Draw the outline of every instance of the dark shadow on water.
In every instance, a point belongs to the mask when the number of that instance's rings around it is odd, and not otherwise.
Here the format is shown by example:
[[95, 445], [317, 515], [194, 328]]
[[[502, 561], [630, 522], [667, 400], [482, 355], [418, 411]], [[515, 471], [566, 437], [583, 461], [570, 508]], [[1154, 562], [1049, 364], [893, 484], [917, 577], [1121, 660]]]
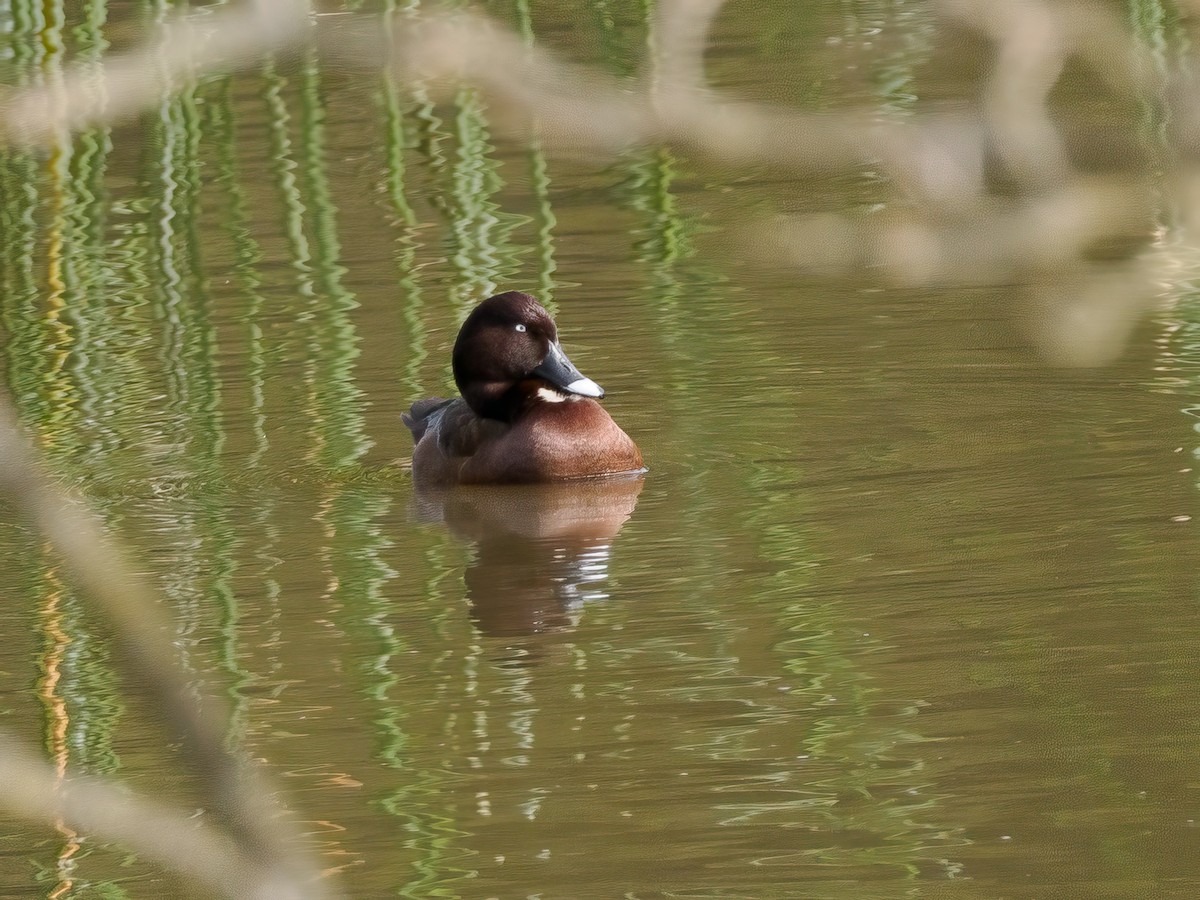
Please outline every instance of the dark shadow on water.
[[463, 575], [473, 623], [485, 635], [499, 637], [533, 635], [572, 629], [584, 604], [607, 599], [606, 584], [613, 540], [634, 511], [645, 480], [640, 476], [584, 480], [533, 486], [473, 486], [439, 490], [423, 489], [415, 494], [418, 513], [422, 520], [443, 522], [455, 536], [475, 546], [474, 556]]

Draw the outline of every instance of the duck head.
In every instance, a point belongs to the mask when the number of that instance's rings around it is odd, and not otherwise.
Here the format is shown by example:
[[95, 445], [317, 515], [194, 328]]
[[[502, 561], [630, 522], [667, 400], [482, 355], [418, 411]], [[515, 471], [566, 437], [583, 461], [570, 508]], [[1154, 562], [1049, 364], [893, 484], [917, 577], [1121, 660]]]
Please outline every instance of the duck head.
[[559, 344], [556, 326], [549, 314], [533, 296], [511, 290], [485, 300], [470, 313], [459, 332], [453, 351], [452, 362], [455, 381], [463, 397], [478, 416], [512, 422], [529, 398], [548, 388], [548, 399], [569, 399], [572, 395], [600, 399], [605, 394], [598, 384], [582, 375], [566, 356]]

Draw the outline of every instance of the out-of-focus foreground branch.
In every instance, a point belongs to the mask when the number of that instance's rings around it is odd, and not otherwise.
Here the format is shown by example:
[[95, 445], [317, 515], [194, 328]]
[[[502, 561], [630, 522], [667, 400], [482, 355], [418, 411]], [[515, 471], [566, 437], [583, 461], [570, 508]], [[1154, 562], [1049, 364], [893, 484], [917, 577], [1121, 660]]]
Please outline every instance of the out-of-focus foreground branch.
[[0, 496], [8, 496], [62, 556], [78, 585], [112, 623], [121, 640], [119, 658], [138, 684], [150, 693], [181, 740], [182, 747], [201, 778], [212, 812], [226, 834], [211, 826], [187, 821], [185, 816], [127, 796], [94, 780], [60, 783], [53, 768], [20, 751], [10, 738], [0, 737], [0, 804], [37, 821], [63, 820], [124, 843], [208, 883], [230, 897], [273, 899], [324, 897], [312, 867], [256, 772], [224, 748], [227, 717], [215, 701], [198, 697], [185, 680], [172, 653], [170, 625], [151, 590], [126, 564], [122, 554], [83, 503], [70, 497], [44, 474], [21, 434], [12, 406], [0, 397]]
[[[479, 16], [426, 17], [397, 40], [393, 65], [401, 81], [471, 82], [486, 90], [494, 111], [511, 124], [536, 123], [543, 138], [596, 153], [662, 142], [726, 163], [775, 165], [812, 173], [849, 172], [869, 167], [882, 171], [895, 189], [895, 204], [872, 216], [836, 214], [784, 218], [747, 227], [748, 247], [806, 270], [835, 275], [867, 270], [895, 284], [1017, 284], [1025, 290], [1035, 322], [1033, 336], [1051, 359], [1066, 363], [1100, 363], [1120, 352], [1131, 329], [1161, 295], [1161, 261], [1153, 252], [1097, 261], [1090, 257], [1096, 247], [1150, 234], [1154, 215], [1146, 170], [1119, 171], [1102, 177], [1075, 168], [1049, 100], [1069, 61], [1080, 63], [1117, 96], [1159, 105], [1166, 92], [1145, 52], [1119, 23], [1094, 4], [1046, 4], [1036, 1], [943, 0], [939, 5], [946, 18], [979, 33], [995, 47], [995, 61], [976, 109], [896, 120], [871, 111], [804, 113], [726, 99], [703, 84], [702, 37], [720, 3], [677, 0], [660, 4], [654, 54], [643, 92], [630, 92], [625, 85], [562, 63], [541, 48], [526, 48], [514, 34]], [[991, 187], [997, 178], [1011, 184], [1004, 192]]]
[[0, 779], [4, 785], [0, 804], [34, 823], [43, 823], [49, 818], [70, 823], [73, 828], [119, 842], [225, 896], [267, 898], [303, 897], [283, 884], [268, 884], [263, 871], [251, 862], [233, 839], [176, 811], [161, 807], [97, 779], [77, 778], [64, 783], [55, 768], [7, 736], [0, 733]]
[[181, 16], [164, 24], [153, 38], [134, 50], [109, 55], [102, 63], [77, 66], [65, 76], [53, 70], [43, 83], [0, 95], [0, 134], [7, 143], [20, 146], [41, 145], [91, 125], [124, 121], [159, 102], [163, 96], [204, 75], [246, 66], [277, 50], [295, 46], [303, 40], [310, 26], [308, 0], [247, 0], [242, 5], [220, 9], [212, 15]]
[[[391, 27], [358, 29], [350, 16], [322, 35], [324, 49], [355, 65], [388, 65], [400, 82], [449, 91], [468, 81], [487, 93], [492, 121], [518, 130], [534, 122], [543, 141], [601, 155], [661, 142], [732, 165], [765, 164], [818, 173], [876, 170], [884, 173], [896, 199], [881, 216], [828, 215], [787, 219], [742, 229], [754, 251], [808, 270], [835, 274], [866, 269], [902, 287], [921, 283], [1021, 284], [1036, 309], [1048, 310], [1035, 334], [1051, 357], [1063, 362], [1099, 363], [1119, 351], [1129, 330], [1161, 292], [1158, 261], [1150, 253], [1096, 262], [1090, 255], [1095, 246], [1151, 231], [1153, 212], [1147, 180], [1183, 178], [1184, 170], [1151, 174], [1144, 165], [1098, 178], [1075, 167], [1050, 97], [1072, 61], [1115, 96], [1162, 107], [1169, 92], [1145, 47], [1099, 3], [1031, 0], [937, 0], [943, 21], [976, 33], [994, 48], [991, 70], [974, 106], [950, 113], [887, 117], [872, 109], [814, 113], [737, 101], [706, 85], [703, 64], [707, 33], [723, 0], [660, 0], [641, 87], [565, 63], [543, 48], [529, 45], [512, 30], [476, 13], [397, 13]], [[96, 121], [112, 122], [153, 104], [172, 87], [206, 73], [239, 65], [306, 39], [309, 19], [305, 0], [254, 0], [250, 4], [177, 20], [144, 46], [6, 96], [1, 134], [8, 142], [36, 143]], [[1190, 91], [1175, 104], [1182, 112], [1192, 103]], [[1093, 329], [1075, 328], [1080, 317], [1092, 319]], [[995, 190], [996, 175], [1016, 189]]]

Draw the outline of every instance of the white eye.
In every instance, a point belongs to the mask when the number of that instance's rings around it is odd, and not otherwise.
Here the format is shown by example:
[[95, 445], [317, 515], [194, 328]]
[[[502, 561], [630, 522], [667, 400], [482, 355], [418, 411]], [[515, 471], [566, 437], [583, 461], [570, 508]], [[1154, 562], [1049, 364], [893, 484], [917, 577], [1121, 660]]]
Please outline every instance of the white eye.
[[515, 325], [515, 330], [523, 333], [527, 331], [526, 325], [519, 323]]

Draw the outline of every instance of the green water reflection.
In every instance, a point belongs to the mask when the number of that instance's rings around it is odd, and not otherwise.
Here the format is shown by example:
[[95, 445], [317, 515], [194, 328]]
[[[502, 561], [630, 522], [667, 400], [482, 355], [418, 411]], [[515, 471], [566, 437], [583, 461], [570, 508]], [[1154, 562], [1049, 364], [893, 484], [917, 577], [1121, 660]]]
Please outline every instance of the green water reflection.
[[[0, 343], [5, 383], [48, 460], [137, 552], [177, 618], [173, 642], [197, 686], [230, 698], [229, 743], [266, 762], [330, 876], [350, 896], [1141, 896], [1200, 887], [1195, 740], [1194, 475], [1198, 307], [1190, 290], [1110, 371], [1061, 373], [1044, 367], [1006, 320], [1007, 292], [882, 292], [866, 278], [828, 283], [744, 259], [744, 217], [809, 204], [851, 208], [886, 196], [877, 179], [799, 181], [774, 171], [724, 172], [665, 148], [634, 150], [615, 163], [550, 156], [537, 139], [501, 139], [482, 96], [467, 87], [440, 104], [423, 88], [326, 66], [310, 52], [188, 87], [130, 126], [89, 131], [48, 151], [0, 158]], [[532, 289], [554, 308], [570, 355], [609, 390], [608, 409], [645, 450], [651, 474], [612, 493], [415, 495], [400, 460], [412, 447], [397, 415], [416, 397], [453, 391], [448, 352], [464, 313], [491, 290]], [[0, 655], [0, 712], [63, 767], [126, 778], [132, 787], [192, 808], [194, 791], [153, 710], [114, 674], [110, 643], [40, 543], [6, 514], [0, 521], [8, 641]], [[909, 115], [936, 37], [924, 3], [832, 1], [769, 17], [732, 4], [717, 23], [711, 79], [744, 95], [816, 106], [869, 102], [885, 116]], [[3, 896], [186, 896], [169, 872], [86, 836], [3, 820]], [[523, 34], [633, 81], [651, 37], [652, 3], [496, 6]], [[4, 79], [23, 84], [106, 49], [105, 30], [163, 18], [166, 5], [10, 8]], [[1131, 4], [1150, 42], [1175, 40], [1156, 3]]]

